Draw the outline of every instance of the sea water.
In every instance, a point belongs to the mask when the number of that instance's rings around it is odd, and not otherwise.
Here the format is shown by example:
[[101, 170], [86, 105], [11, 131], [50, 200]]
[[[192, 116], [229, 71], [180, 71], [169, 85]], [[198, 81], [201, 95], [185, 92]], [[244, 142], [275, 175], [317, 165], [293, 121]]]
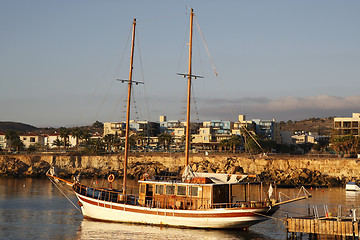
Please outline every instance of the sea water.
[[[65, 188], [58, 189], [47, 179], [24, 179], [0, 178], [0, 239], [203, 239], [219, 239], [223, 240], [230, 239], [286, 239], [286, 231], [283, 221], [287, 214], [291, 216], [301, 216], [313, 210], [312, 206], [317, 206], [320, 214], [325, 205], [330, 209], [335, 209], [339, 204], [351, 206], [360, 206], [360, 193], [347, 193], [344, 188], [329, 188], [307, 189], [314, 196], [310, 199], [284, 205], [267, 221], [250, 227], [248, 231], [232, 230], [219, 230], [185, 229], [166, 227], [117, 223], [98, 222], [86, 220], [78, 210], [77, 201], [73, 193]], [[283, 200], [289, 197], [296, 197], [298, 192], [293, 189], [278, 189]]]

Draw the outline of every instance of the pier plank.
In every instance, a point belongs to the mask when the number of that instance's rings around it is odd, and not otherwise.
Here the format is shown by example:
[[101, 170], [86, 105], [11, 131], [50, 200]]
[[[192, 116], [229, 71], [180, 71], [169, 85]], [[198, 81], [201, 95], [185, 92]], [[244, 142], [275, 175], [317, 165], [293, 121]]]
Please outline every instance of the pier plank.
[[359, 221], [354, 222], [347, 220], [342, 220], [344, 221], [333, 219], [324, 219], [318, 220], [320, 219], [296, 218], [286, 218], [287, 227], [287, 231], [291, 233], [301, 233], [318, 234], [334, 236], [350, 237], [352, 236], [359, 237]]

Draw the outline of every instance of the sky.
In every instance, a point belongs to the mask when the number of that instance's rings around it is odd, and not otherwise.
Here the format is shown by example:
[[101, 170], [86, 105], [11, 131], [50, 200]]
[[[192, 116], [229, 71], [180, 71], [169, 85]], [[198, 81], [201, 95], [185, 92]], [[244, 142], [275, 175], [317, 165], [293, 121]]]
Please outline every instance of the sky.
[[129, 67], [131, 25], [136, 17], [136, 41], [133, 80], [145, 83], [133, 87], [132, 119], [158, 121], [160, 115], [165, 115], [170, 120], [185, 120], [186, 80], [176, 73], [187, 73], [187, 46], [189, 30], [189, 10], [193, 7], [195, 15], [193, 49], [193, 74], [203, 76], [193, 81], [192, 121], [225, 120], [237, 121], [238, 114], [245, 114], [247, 119], [274, 119], [278, 121], [299, 120], [313, 117], [348, 116], [360, 111], [360, 30], [360, 1], [309, 0], [297, 1], [273, 0], [228, 0], [224, 1], [206, 0], [134, 0], [130, 1], [120, 0], [0, 0], [0, 121], [10, 121], [26, 123], [38, 127], [67, 127], [88, 125], [96, 122], [124, 121], [126, 86], [116, 79], [128, 79]]

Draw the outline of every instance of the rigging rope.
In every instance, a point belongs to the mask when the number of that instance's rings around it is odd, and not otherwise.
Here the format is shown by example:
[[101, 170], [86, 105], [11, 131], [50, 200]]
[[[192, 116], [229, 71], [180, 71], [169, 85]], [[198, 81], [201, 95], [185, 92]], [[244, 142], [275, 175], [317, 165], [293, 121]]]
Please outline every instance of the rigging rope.
[[[113, 113], [111, 117], [111, 119], [114, 119], [115, 117], [115, 113], [117, 112], [116, 110], [120, 108], [121, 102], [123, 102], [124, 97], [127, 92], [127, 89], [125, 88], [123, 88], [123, 90], [120, 96], [120, 97], [117, 102], [114, 106], [112, 113], [113, 111]], [[119, 121], [122, 121], [120, 120], [126, 118], [121, 114], [120, 113]]]
[[148, 116], [147, 119], [149, 119], [150, 122], [150, 113], [149, 108], [147, 95], [146, 91], [146, 87], [144, 73], [143, 68], [142, 59], [141, 55], [142, 57], [140, 46], [139, 37], [137, 37], [137, 43], [138, 43], [137, 45], [139, 54], [139, 58], [141, 71], [141, 79], [144, 84], [143, 83], [144, 87], [145, 102]]
[[275, 219], [273, 220], [281, 221], [285, 224], [286, 221], [280, 218], [270, 216], [259, 213], [253, 212], [255, 214], [261, 216], [266, 217], [270, 219]]
[[[218, 79], [219, 77], [217, 71], [215, 67], [215, 64], [212, 58], [209, 50], [206, 43], [203, 35], [199, 24], [196, 18], [195, 17], [195, 21], [200, 34], [202, 40], [206, 51], [207, 53], [212, 67], [215, 75]], [[250, 133], [245, 127], [241, 125], [241, 126], [248, 134], [254, 141], [259, 147], [262, 151], [263, 153], [264, 151], [264, 149], [262, 147], [254, 137]], [[235, 115], [232, 109], [229, 108], [229, 109], [232, 113], [234, 119], [235, 117]], [[229, 95], [226, 88], [225, 91], [227, 92], [227, 96], [229, 96]], [[222, 80], [221, 77], [220, 80]]]
[[[91, 101], [94, 97], [96, 93], [97, 90], [101, 88], [99, 87], [104, 84], [101, 83], [105, 80], [105, 76], [107, 72], [109, 72], [110, 67], [114, 61], [116, 55], [115, 53], [102, 76], [98, 82], [98, 83], [94, 89], [88, 100], [82, 109], [80, 113], [77, 122], [77, 126], [79, 123], [79, 122], [87, 108], [89, 107]], [[121, 57], [119, 66], [118, 67], [122, 65], [122, 62], [124, 58], [125, 48], [124, 46]], [[99, 109], [93, 119], [93, 121], [95, 121], [101, 108], [101, 106], [100, 105]], [[130, 37], [131, 34], [129, 34], [127, 42], [128, 43], [124, 45], [127, 46], [129, 41]], [[106, 97], [105, 98], [106, 100]]]
[[96, 120], [109, 94], [110, 90], [111, 89], [113, 84], [116, 80], [124, 59], [125, 54], [127, 46], [129, 45], [129, 43], [131, 35], [132, 29], [129, 32], [128, 38], [126, 44], [125, 43], [124, 48], [121, 56], [120, 63], [118, 64], [116, 73], [114, 75], [113, 79], [110, 84], [102, 101], [95, 115], [93, 120]]
[[218, 75], [218, 74], [216, 70], [214, 62], [212, 58], [209, 50], [204, 39], [204, 37], [200, 28], [200, 26], [195, 16], [195, 21], [197, 26], [202, 40], [206, 51], [207, 53], [211, 64], [214, 72], [217, 77]]
[[80, 213], [82, 213], [81, 211], [71, 200], [58, 186], [53, 179], [52, 179], [48, 176], [49, 179], [54, 185], [65, 197]]

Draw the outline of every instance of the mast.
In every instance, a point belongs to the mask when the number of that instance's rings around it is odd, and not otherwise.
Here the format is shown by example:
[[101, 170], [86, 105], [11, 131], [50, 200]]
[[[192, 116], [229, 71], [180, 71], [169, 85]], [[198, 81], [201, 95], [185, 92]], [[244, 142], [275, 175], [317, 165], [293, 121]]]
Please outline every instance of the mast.
[[190, 139], [190, 115], [191, 111], [190, 107], [191, 95], [191, 90], [192, 70], [192, 44], [193, 24], [193, 19], [194, 13], [192, 8], [191, 7], [190, 18], [190, 23], [189, 44], [189, 49], [188, 70], [188, 76], [187, 97], [187, 110], [186, 127], [186, 131], [185, 152], [185, 166], [189, 166], [189, 159]]
[[128, 158], [129, 146], [129, 135], [130, 127], [129, 129], [130, 117], [130, 111], [131, 95], [132, 81], [133, 61], [134, 52], [135, 38], [135, 32], [136, 20], [134, 17], [132, 32], [132, 43], [131, 47], [130, 66], [129, 74], [128, 87], [127, 110], [126, 119], [126, 124], [125, 143], [125, 147], [124, 164], [123, 185], [123, 195], [125, 198], [126, 194], [126, 187], [127, 167]]

